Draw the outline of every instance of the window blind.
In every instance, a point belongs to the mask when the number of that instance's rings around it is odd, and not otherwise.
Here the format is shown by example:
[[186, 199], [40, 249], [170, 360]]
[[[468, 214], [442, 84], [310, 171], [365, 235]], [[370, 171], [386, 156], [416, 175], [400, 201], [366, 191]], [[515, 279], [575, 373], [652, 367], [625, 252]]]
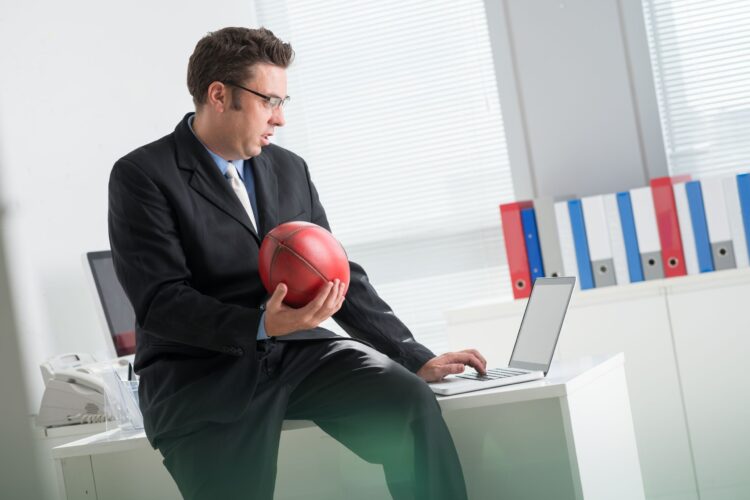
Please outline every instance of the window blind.
[[513, 199], [508, 157], [483, 2], [479, 0], [451, 1], [446, 0], [357, 2], [343, 0], [307, 1], [257, 0], [258, 21], [294, 47], [297, 57], [288, 72], [291, 103], [285, 113], [288, 125], [277, 131], [277, 143], [305, 157], [334, 231], [353, 261], [363, 264], [377, 290], [422, 343], [437, 351], [446, 349], [444, 309], [488, 297], [511, 297], [499, 223], [498, 204]]
[[750, 28], [750, 3], [745, 0], [644, 0], [643, 5], [651, 58], [669, 167], [671, 174], [692, 174], [697, 177], [703, 174], [732, 172], [750, 169]]

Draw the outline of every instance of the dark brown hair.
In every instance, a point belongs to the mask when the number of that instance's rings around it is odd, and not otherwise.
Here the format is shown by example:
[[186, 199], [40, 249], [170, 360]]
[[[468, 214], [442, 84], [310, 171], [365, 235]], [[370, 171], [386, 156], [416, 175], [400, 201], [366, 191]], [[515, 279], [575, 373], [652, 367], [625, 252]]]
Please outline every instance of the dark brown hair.
[[228, 27], [208, 34], [198, 42], [188, 64], [187, 85], [196, 107], [205, 102], [209, 85], [215, 81], [240, 83], [252, 78], [252, 67], [259, 62], [287, 68], [291, 63], [295, 54], [290, 44], [280, 40], [269, 30], [264, 28], [252, 29], [237, 27]]

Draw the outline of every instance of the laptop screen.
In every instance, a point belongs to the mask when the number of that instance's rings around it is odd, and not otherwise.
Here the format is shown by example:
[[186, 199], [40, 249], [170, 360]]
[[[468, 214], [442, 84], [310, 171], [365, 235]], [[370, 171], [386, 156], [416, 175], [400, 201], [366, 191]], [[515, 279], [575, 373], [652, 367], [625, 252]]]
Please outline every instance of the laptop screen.
[[509, 365], [510, 367], [547, 372], [549, 368], [566, 313], [576, 278], [566, 277], [560, 278], [536, 278], [523, 318]]
[[102, 310], [117, 356], [125, 356], [135, 352], [135, 313], [125, 293], [116, 276], [112, 259], [111, 251], [87, 252], [87, 257]]

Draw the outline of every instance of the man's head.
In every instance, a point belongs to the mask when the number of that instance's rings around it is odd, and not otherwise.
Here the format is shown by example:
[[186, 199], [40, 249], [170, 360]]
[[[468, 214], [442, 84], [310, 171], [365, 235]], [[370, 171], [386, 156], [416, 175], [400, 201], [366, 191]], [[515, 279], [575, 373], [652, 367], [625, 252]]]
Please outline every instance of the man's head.
[[260, 154], [260, 148], [268, 143], [268, 139], [276, 126], [284, 126], [283, 111], [279, 101], [286, 98], [286, 68], [291, 64], [294, 54], [291, 46], [276, 37], [268, 29], [225, 28], [218, 31], [210, 33], [199, 41], [189, 61], [187, 84], [196, 106], [196, 121], [193, 126], [199, 137], [214, 151], [227, 159], [246, 158]]

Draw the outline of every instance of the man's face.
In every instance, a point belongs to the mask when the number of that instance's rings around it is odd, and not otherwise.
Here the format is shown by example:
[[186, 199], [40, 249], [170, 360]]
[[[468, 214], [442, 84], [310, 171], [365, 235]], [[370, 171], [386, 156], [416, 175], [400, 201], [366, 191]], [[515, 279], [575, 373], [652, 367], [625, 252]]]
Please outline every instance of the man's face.
[[[282, 107], [272, 108], [266, 100], [261, 97], [240, 88], [229, 85], [228, 89], [230, 96], [229, 108], [225, 114], [228, 146], [244, 159], [260, 155], [262, 146], [267, 146], [275, 128], [285, 125]], [[253, 76], [250, 80], [237, 83], [251, 90], [270, 97], [286, 97], [287, 87], [286, 70], [277, 66], [259, 63], [254, 66]]]

